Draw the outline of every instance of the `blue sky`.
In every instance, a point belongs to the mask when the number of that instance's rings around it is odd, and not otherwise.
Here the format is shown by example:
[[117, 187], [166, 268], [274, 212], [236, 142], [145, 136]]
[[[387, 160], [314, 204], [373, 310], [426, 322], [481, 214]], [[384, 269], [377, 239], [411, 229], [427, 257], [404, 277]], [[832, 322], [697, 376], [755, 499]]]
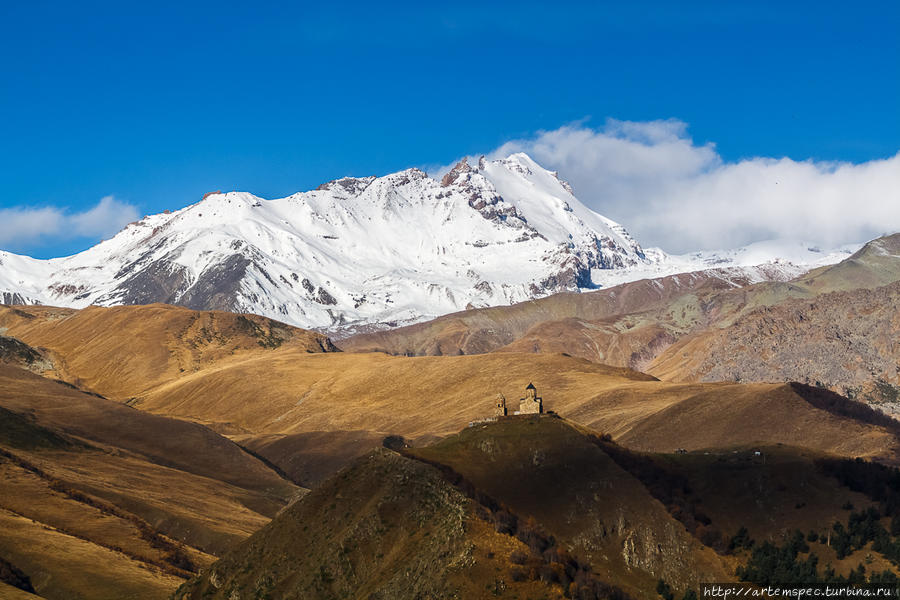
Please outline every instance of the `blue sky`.
[[[729, 165], [755, 157], [859, 163], [893, 157], [900, 149], [900, 4], [896, 2], [760, 2], [344, 3], [337, 7], [265, 2], [56, 3], [4, 2], [0, 19], [0, 115], [0, 220], [54, 212], [57, 224], [0, 233], [1, 249], [45, 257], [74, 252], [96, 242], [118, 217], [178, 208], [196, 201], [207, 191], [240, 189], [268, 198], [283, 196], [344, 175], [382, 174], [411, 166], [444, 165], [463, 155], [489, 152], [512, 140], [528, 140], [570, 124], [601, 132], [609, 119], [638, 122], [674, 119], [688, 127], [679, 134], [695, 149], [713, 144], [719, 160]], [[97, 218], [78, 229], [65, 224], [88, 210]]]

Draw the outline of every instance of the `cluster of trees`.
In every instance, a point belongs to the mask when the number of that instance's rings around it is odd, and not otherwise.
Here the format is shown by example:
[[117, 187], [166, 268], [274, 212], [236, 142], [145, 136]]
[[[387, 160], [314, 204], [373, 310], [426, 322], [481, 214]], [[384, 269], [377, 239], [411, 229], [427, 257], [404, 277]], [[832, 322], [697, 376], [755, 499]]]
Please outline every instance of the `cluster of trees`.
[[832, 527], [831, 544], [835, 550], [839, 559], [844, 558], [856, 550], [863, 548], [868, 542], [873, 542], [872, 549], [895, 563], [900, 563], [900, 539], [896, 539], [900, 534], [900, 515], [894, 515], [890, 523], [890, 531], [882, 525], [880, 512], [873, 507], [866, 510], [851, 514], [846, 528], [839, 522], [835, 522]]
[[590, 572], [590, 568], [565, 550], [556, 546], [551, 546], [538, 555], [532, 547], [531, 552], [515, 551], [510, 555], [510, 561], [515, 565], [511, 568], [510, 576], [513, 581], [539, 580], [548, 584], [556, 584], [562, 586], [564, 597], [579, 600], [588, 600], [609, 599], [624, 600], [629, 597], [620, 589], [600, 581]]
[[741, 550], [749, 550], [756, 543], [749, 535], [749, 533], [746, 527], [742, 526], [730, 540], [728, 546], [729, 553]]
[[[900, 579], [892, 572], [887, 570], [867, 576], [865, 566], [861, 563], [847, 576], [837, 575], [833, 567], [828, 565], [819, 573], [817, 555], [813, 553], [802, 559], [799, 554], [809, 553], [810, 548], [802, 531], [796, 531], [784, 544], [779, 546], [767, 541], [754, 547], [749, 560], [746, 565], [737, 569], [736, 574], [741, 580], [762, 586], [784, 584], [838, 584], [899, 583]], [[861, 513], [854, 519], [853, 534], [845, 531], [850, 537], [851, 543], [865, 536], [871, 527], [872, 512]], [[836, 538], [832, 535], [832, 546]], [[819, 535], [812, 534], [815, 538]]]
[[496, 531], [514, 536], [527, 546], [528, 551], [514, 551], [509, 557], [514, 566], [510, 569], [510, 576], [513, 581], [539, 580], [547, 584], [555, 584], [561, 586], [565, 597], [577, 600], [597, 600], [601, 599], [626, 600], [630, 597], [621, 590], [598, 579], [591, 571], [591, 567], [558, 545], [556, 539], [551, 535], [545, 534], [533, 517], [521, 519], [503, 508], [491, 513]]
[[817, 570], [818, 559], [814, 553], [805, 560], [798, 559], [798, 554], [810, 551], [803, 532], [796, 531], [790, 539], [782, 546], [778, 546], [768, 541], [764, 542], [760, 545], [752, 544], [753, 548], [749, 561], [746, 565], [737, 569], [736, 574], [741, 580], [760, 585], [765, 585], [789, 582], [794, 584], [819, 583]]
[[[656, 592], [663, 600], [675, 600], [675, 594], [668, 583], [661, 579], [659, 579], [657, 583]], [[683, 595], [682, 600], [698, 600], [698, 596], [696, 591], [692, 589], [687, 589]]]

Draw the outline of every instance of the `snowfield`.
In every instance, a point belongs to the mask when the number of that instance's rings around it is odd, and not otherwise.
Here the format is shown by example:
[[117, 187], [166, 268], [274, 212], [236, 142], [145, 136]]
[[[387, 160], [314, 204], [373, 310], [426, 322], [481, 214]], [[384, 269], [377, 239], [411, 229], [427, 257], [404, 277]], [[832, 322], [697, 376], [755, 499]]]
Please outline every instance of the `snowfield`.
[[496, 161], [460, 162], [438, 182], [416, 168], [381, 177], [343, 178], [285, 198], [267, 200], [242, 192], [209, 195], [200, 202], [177, 211], [149, 216], [122, 229], [116, 236], [74, 256], [44, 260], [0, 252], [0, 301], [7, 304], [45, 304], [74, 307], [163, 302], [199, 309], [216, 309], [261, 314], [301, 327], [343, 333], [406, 324], [473, 307], [515, 303], [563, 291], [581, 291], [641, 279], [711, 268], [729, 268], [754, 280], [791, 278], [814, 266], [840, 261], [852, 248], [829, 254], [807, 246], [764, 243], [733, 251], [671, 256], [657, 249], [644, 250], [622, 226], [590, 210], [575, 197], [569, 185], [521, 152]]

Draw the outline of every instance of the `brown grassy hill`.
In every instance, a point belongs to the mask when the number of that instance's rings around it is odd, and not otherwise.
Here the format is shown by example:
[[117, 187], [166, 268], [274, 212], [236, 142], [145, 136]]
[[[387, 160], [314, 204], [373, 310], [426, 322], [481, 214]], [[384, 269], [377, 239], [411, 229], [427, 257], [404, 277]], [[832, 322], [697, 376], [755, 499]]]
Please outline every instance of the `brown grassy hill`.
[[396, 357], [375, 353], [303, 354], [287, 349], [188, 376], [152, 390], [134, 404], [143, 410], [199, 421], [231, 434], [235, 440], [267, 458], [308, 487], [390, 434], [402, 435], [419, 445], [453, 433], [471, 421], [491, 414], [496, 394], [503, 393], [514, 408], [526, 384], [533, 382], [545, 399], [545, 406], [581, 424], [598, 429], [635, 448], [670, 452], [678, 448], [703, 448], [723, 444], [788, 443], [846, 456], [870, 456], [892, 461], [898, 448], [896, 435], [879, 423], [831, 413], [811, 403], [797, 390], [785, 384], [672, 384], [626, 369], [609, 367], [563, 355], [496, 353], [474, 356], [436, 357]]
[[494, 397], [501, 392], [516, 399], [530, 380], [543, 389], [554, 389], [555, 406], [565, 409], [573, 402], [587, 402], [599, 389], [636, 381], [656, 381], [652, 377], [626, 369], [608, 367], [561, 355], [499, 355], [444, 357], [394, 357], [376, 353], [306, 354], [287, 349], [213, 369], [208, 369], [155, 388], [134, 404], [143, 410], [214, 422], [221, 420], [236, 429], [256, 433], [293, 433], [323, 431], [360, 431], [395, 432], [415, 438], [449, 434], [475, 418], [485, 416], [491, 409]]
[[[0, 508], [0, 521], [3, 533], [0, 537], [0, 553], [12, 557], [23, 570], [32, 574], [31, 580], [42, 599], [102, 599], [117, 600], [125, 597], [139, 599], [165, 599], [184, 579], [152, 568], [117, 551], [62, 532], [54, 528]], [[8, 597], [0, 588], [0, 597], [17, 598], [11, 593]]]
[[383, 449], [365, 456], [277, 516], [271, 523], [218, 562], [204, 575], [181, 588], [175, 597], [179, 599], [280, 598], [355, 598], [393, 600], [409, 598], [477, 598], [494, 596], [541, 597], [553, 590], [536, 581], [516, 582], [508, 577], [511, 553], [525, 551], [527, 546], [514, 538], [496, 532], [477, 514], [477, 505], [445, 481], [437, 470]]
[[34, 347], [45, 349], [54, 362], [55, 375], [85, 389], [101, 393], [107, 397], [122, 400], [138, 394], [149, 387], [233, 358], [265, 353], [275, 348], [290, 347], [306, 352], [324, 352], [336, 350], [327, 337], [262, 317], [215, 311], [195, 311], [179, 307], [157, 304], [144, 306], [127, 306], [107, 308], [93, 307], [77, 310], [37, 306], [19, 307], [0, 307], [0, 330]]
[[83, 392], [16, 367], [0, 366], [0, 499], [0, 557], [24, 573], [39, 595], [46, 598], [166, 598], [183, 579], [261, 527], [300, 490], [231, 442], [198, 425], [145, 413]]
[[0, 406], [10, 411], [27, 414], [43, 427], [96, 443], [139, 454], [152, 462], [204, 477], [216, 479], [246, 489], [272, 493], [274, 499], [291, 493], [292, 486], [276, 475], [265, 465], [242, 450], [238, 446], [201, 425], [142, 412], [114, 402], [83, 393], [70, 387], [12, 367], [0, 367]]
[[[847, 519], [846, 502], [861, 510], [876, 505], [869, 497], [849, 490], [820, 466], [821, 454], [785, 447], [761, 447], [761, 452], [738, 448], [702, 453], [658, 455], [634, 453], [560, 418], [516, 417], [475, 425], [428, 447], [407, 449], [398, 454], [382, 449], [362, 457], [275, 518], [273, 522], [179, 590], [178, 599], [249, 597], [358, 598], [574, 598], [615, 597], [614, 588], [634, 598], [654, 598], [657, 581], [662, 577], [679, 595], [703, 581], [731, 581], [736, 567], [750, 558], [747, 550], [729, 550], [730, 535], [743, 526], [755, 540], [781, 543], [793, 530], [822, 530]], [[895, 569], [885, 558], [860, 549], [839, 560], [830, 548], [819, 542], [812, 546], [842, 574], [864, 562], [870, 570]]]
[[41, 597], [35, 594], [23, 590], [10, 584], [0, 581], [0, 600], [39, 600]]
[[[32, 336], [50, 345], [72, 380], [88, 382], [98, 393], [126, 401], [143, 411], [201, 422], [273, 462], [297, 481], [310, 486], [378, 443], [387, 434], [403, 435], [419, 444], [450, 434], [471, 421], [490, 413], [494, 397], [501, 392], [514, 404], [526, 384], [532, 380], [547, 397], [548, 407], [582, 423], [608, 432], [629, 445], [650, 450], [712, 447], [735, 435], [731, 443], [778, 443], [787, 441], [826, 452], [892, 459], [896, 448], [893, 434], [875, 426], [832, 415], [804, 401], [794, 390], [772, 385], [674, 385], [626, 369], [610, 367], [560, 354], [498, 353], [474, 356], [394, 357], [378, 353], [313, 353], [307, 344], [288, 341], [277, 347], [260, 347], [260, 339], [232, 332], [232, 343], [244, 343], [233, 353], [220, 343], [196, 344], [196, 337], [166, 334], [168, 323], [191, 323], [195, 334], [199, 323], [240, 323], [238, 315], [198, 313], [178, 308], [152, 306], [82, 311], [85, 316], [69, 311], [54, 321], [55, 309], [34, 307], [35, 318], [17, 316], [16, 334]], [[97, 416], [89, 426], [96, 432], [127, 433], [133, 451], [143, 452], [139, 425], [133, 433], [111, 416]], [[171, 370], [175, 356], [191, 355], [191, 369], [166, 378], [144, 363]], [[165, 435], [165, 442], [151, 440], [152, 444], [169, 448], [171, 455], [190, 454], [193, 442], [178, 443], [181, 436]], [[100, 343], [76, 344], [94, 326], [104, 333]], [[142, 335], [132, 335], [141, 315], [156, 316], [152, 326], [141, 327]], [[128, 415], [135, 411], [109, 403], [108, 408]], [[831, 435], [843, 428], [857, 432], [855, 436]], [[747, 420], [773, 426], [743, 426]], [[303, 341], [308, 333], [289, 330]], [[62, 413], [56, 423], [62, 425], [69, 417]], [[809, 431], [801, 431], [794, 423], [803, 423]], [[55, 331], [63, 337], [56, 341], [50, 334]]]

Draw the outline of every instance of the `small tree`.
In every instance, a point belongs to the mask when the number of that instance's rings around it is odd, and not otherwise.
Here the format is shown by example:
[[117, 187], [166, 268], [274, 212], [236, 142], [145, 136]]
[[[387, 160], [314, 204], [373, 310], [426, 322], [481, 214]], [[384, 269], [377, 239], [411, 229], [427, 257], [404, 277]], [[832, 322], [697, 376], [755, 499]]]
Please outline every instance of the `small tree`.
[[656, 592], [665, 600], [674, 600], [674, 594], [670, 586], [663, 579], [659, 579], [656, 588]]

